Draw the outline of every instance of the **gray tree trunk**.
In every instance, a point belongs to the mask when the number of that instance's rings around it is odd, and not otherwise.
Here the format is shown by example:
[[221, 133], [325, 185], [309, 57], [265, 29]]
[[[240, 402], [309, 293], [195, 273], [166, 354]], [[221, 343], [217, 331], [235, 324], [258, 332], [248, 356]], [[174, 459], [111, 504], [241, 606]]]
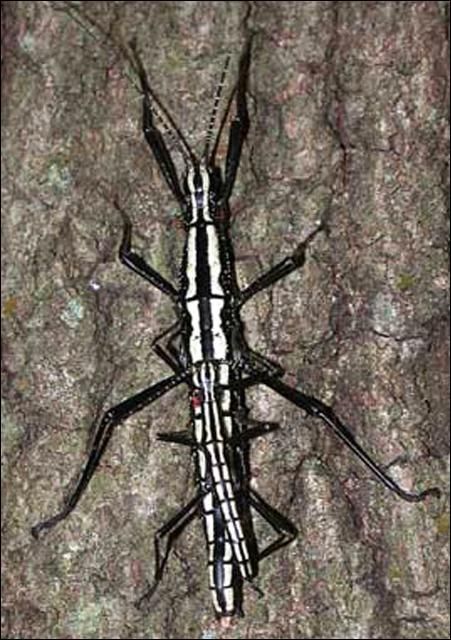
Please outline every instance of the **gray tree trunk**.
[[[262, 598], [245, 588], [245, 617], [226, 628], [215, 623], [208, 588], [201, 524], [194, 523], [179, 542], [149, 613], [138, 613], [132, 603], [142, 593], [153, 572], [153, 534], [194, 492], [189, 451], [155, 441], [157, 431], [182, 429], [187, 419], [186, 389], [176, 390], [118, 428], [97, 474], [75, 513], [40, 541], [32, 540], [29, 527], [57, 510], [84, 460], [90, 425], [107, 408], [169, 374], [150, 349], [151, 340], [174, 320], [172, 304], [121, 265], [116, 257], [122, 226], [113, 202], [116, 197], [135, 223], [135, 243], [157, 269], [175, 282], [183, 234], [175, 223], [177, 211], [140, 131], [141, 102], [127, 75], [121, 46], [135, 35], [154, 86], [191, 142], [199, 149], [226, 51], [233, 51], [235, 66], [228, 77], [230, 89], [247, 29], [255, 30], [249, 99], [252, 123], [232, 201], [238, 274], [242, 284], [289, 253], [326, 215], [330, 232], [316, 238], [304, 268], [250, 302], [244, 313], [249, 343], [290, 371], [287, 381], [330, 403], [368, 449], [407, 488], [447, 487], [448, 425], [447, 133], [448, 97], [447, 2], [2, 2], [3, 237], [3, 599], [2, 638], [448, 638], [448, 513], [444, 499], [409, 505], [385, 491], [324, 427], [272, 393], [256, 390], [248, 395], [253, 415], [280, 422], [283, 429], [253, 445], [254, 483], [260, 493], [300, 528], [298, 541], [261, 563]], [[259, 538], [270, 533], [257, 522]]]

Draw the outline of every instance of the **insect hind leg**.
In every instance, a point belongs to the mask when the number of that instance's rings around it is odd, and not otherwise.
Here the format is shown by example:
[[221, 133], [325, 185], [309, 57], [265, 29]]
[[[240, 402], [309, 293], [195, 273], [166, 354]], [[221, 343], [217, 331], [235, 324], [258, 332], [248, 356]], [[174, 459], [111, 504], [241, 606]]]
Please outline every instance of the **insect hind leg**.
[[[154, 537], [155, 553], [155, 573], [153, 583], [139, 599], [135, 603], [135, 607], [140, 608], [152, 597], [162, 579], [164, 572], [170, 553], [175, 542], [195, 516], [198, 510], [199, 504], [202, 498], [201, 494], [195, 496], [192, 500], [178, 511], [170, 520], [157, 530]], [[166, 540], [164, 552], [161, 549], [161, 543]]]
[[429, 488], [419, 493], [407, 492], [385, 472], [381, 465], [377, 464], [360, 445], [348, 427], [344, 425], [332, 409], [321, 401], [285, 384], [279, 379], [270, 376], [263, 372], [257, 373], [251, 384], [263, 383], [283, 397], [302, 409], [311, 416], [319, 419], [337, 435], [344, 443], [362, 462], [384, 486], [406, 501], [411, 502], [419, 502], [424, 500], [430, 495], [440, 498], [440, 490], [436, 487]]
[[298, 531], [294, 525], [284, 516], [273, 507], [266, 502], [254, 489], [249, 489], [249, 503], [274, 530], [278, 535], [277, 539], [267, 545], [263, 550], [259, 552], [259, 560], [267, 557], [284, 546], [290, 543], [296, 538]]
[[53, 528], [57, 523], [63, 520], [74, 510], [83, 494], [88, 486], [91, 479], [99, 464], [116, 426], [133, 414], [147, 406], [183, 381], [186, 376], [182, 375], [174, 375], [157, 383], [110, 409], [104, 414], [97, 428], [86, 464], [73, 491], [66, 500], [62, 509], [54, 516], [35, 525], [30, 532], [37, 539], [42, 531]]

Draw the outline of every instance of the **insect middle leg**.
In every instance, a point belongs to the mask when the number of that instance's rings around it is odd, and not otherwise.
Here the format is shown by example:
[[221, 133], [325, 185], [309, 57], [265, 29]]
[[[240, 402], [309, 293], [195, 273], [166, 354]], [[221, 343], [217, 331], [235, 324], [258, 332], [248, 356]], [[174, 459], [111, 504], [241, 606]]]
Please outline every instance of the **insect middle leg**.
[[30, 532], [36, 539], [43, 530], [52, 528], [59, 522], [63, 520], [73, 511], [87, 487], [98, 465], [112, 435], [114, 428], [120, 423], [132, 415], [150, 404], [186, 379], [187, 373], [172, 376], [157, 383], [115, 406], [107, 411], [101, 420], [94, 436], [89, 455], [76, 486], [65, 502], [63, 508], [55, 515], [50, 518], [35, 525]]
[[[152, 348], [157, 355], [175, 372], [178, 373], [184, 369], [181, 356], [181, 351], [174, 346], [174, 341], [179, 338], [182, 330], [182, 320], [180, 317], [176, 322], [166, 329], [152, 341]], [[165, 338], [165, 343], [163, 346], [161, 343]]]
[[139, 255], [132, 250], [131, 241], [132, 224], [127, 214], [119, 205], [115, 200], [114, 205], [121, 215], [123, 222], [123, 236], [119, 250], [119, 257], [122, 263], [126, 266], [145, 279], [164, 293], [168, 295], [174, 300], [178, 300], [178, 293], [174, 286], [159, 273], [154, 269]]
[[257, 293], [262, 291], [297, 269], [303, 266], [305, 262], [305, 256], [308, 246], [317, 234], [325, 228], [321, 222], [307, 237], [304, 241], [300, 243], [294, 252], [289, 256], [280, 261], [266, 272], [261, 275], [241, 292], [239, 298], [240, 307]]

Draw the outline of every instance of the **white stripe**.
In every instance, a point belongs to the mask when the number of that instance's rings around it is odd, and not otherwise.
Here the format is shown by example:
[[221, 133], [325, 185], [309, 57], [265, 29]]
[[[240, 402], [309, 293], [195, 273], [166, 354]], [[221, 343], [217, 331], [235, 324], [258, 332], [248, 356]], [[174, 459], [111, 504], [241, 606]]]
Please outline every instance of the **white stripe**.
[[221, 385], [228, 386], [229, 384], [229, 365], [225, 363], [221, 363], [220, 365], [219, 363], [219, 382]]
[[226, 611], [229, 612], [233, 612], [234, 608], [234, 599], [233, 588], [225, 588], [224, 591], [224, 595], [226, 603]]
[[238, 520], [239, 518], [238, 513], [236, 507], [235, 501], [231, 501], [230, 507], [231, 507], [232, 516], [234, 520]]
[[222, 613], [222, 610], [219, 604], [219, 603], [216, 591], [215, 589], [210, 589], [212, 590], [212, 594], [213, 602], [215, 610], [219, 613]]
[[[228, 412], [230, 409], [231, 399], [231, 395], [229, 390], [224, 390], [222, 391], [221, 402], [221, 407], [223, 411]], [[224, 420], [228, 417], [226, 416], [225, 415]]]
[[232, 548], [229, 542], [227, 540], [225, 543], [224, 550], [224, 554], [223, 558], [225, 562], [229, 562], [232, 560], [233, 554]]
[[188, 278], [188, 288], [185, 298], [195, 297], [197, 291], [196, 282], [196, 263], [197, 254], [196, 249], [197, 227], [191, 227], [188, 233], [187, 246], [187, 261], [186, 274]]
[[204, 516], [205, 518], [206, 537], [209, 544], [212, 544], [214, 541], [214, 520], [212, 515], [209, 514]]
[[206, 512], [209, 512], [213, 510], [213, 496], [212, 492], [210, 492], [204, 496], [203, 501], [203, 507]]
[[213, 465], [212, 468], [213, 479], [215, 483], [215, 487], [217, 491], [219, 500], [222, 500], [226, 498], [223, 491], [222, 486], [222, 478], [221, 471], [218, 465]]
[[216, 229], [213, 225], [209, 225], [206, 229], [208, 242], [208, 260], [210, 272], [210, 282], [211, 292], [213, 295], [224, 296], [224, 291], [220, 283], [221, 267], [220, 255], [218, 238]]
[[191, 222], [196, 222], [198, 219], [198, 212], [195, 194], [194, 179], [194, 169], [190, 168], [188, 172], [187, 179], [188, 188], [191, 195], [191, 199], [192, 217]]
[[202, 442], [203, 430], [203, 425], [202, 420], [196, 419], [194, 424], [195, 438], [196, 442], [200, 443]]
[[195, 300], [187, 303], [187, 309], [191, 318], [192, 330], [189, 347], [191, 358], [193, 362], [197, 362], [203, 360], [200, 324], [200, 317], [199, 304], [197, 300]]
[[[215, 447], [214, 443], [209, 443], [206, 447], [211, 459], [212, 466], [216, 466], [219, 464], [217, 459], [215, 455]], [[211, 431], [210, 433], [210, 441], [211, 439]]]
[[212, 443], [213, 439], [214, 441], [212, 427], [210, 419], [210, 398], [208, 388], [204, 393], [205, 395], [203, 404], [204, 432], [205, 441], [210, 444], [205, 445], [210, 458], [210, 463], [213, 464], [215, 459], [214, 454], [214, 446]]
[[230, 416], [227, 416], [223, 417], [223, 422], [225, 427], [226, 433], [226, 438], [230, 438], [232, 435], [233, 424]]
[[[222, 471], [222, 475], [225, 481], [231, 486], [230, 482], [230, 472], [228, 466], [225, 464], [224, 464], [221, 469]], [[233, 492], [232, 495], [233, 497]]]
[[240, 542], [237, 540], [231, 540], [232, 546], [233, 544], [234, 554], [236, 559], [238, 563], [240, 568], [240, 572], [241, 572], [243, 576], [243, 569], [245, 569], [241, 566], [244, 562], [244, 558], [242, 554]]
[[197, 454], [197, 458], [198, 464], [199, 474], [202, 480], [206, 479], [207, 471], [207, 466], [205, 452], [200, 449], [198, 449]]
[[217, 360], [225, 360], [227, 356], [227, 341], [222, 326], [221, 313], [224, 306], [224, 301], [220, 299], [210, 299], [210, 303], [212, 326], [211, 330], [213, 339], [213, 357]]
[[197, 369], [194, 369], [193, 374], [193, 382], [194, 386], [198, 388], [200, 387], [199, 372]]
[[[223, 486], [222, 483], [218, 482], [215, 486], [215, 490], [219, 501], [224, 501], [225, 499], [225, 491]], [[216, 466], [212, 468], [215, 469], [219, 469]], [[221, 512], [222, 510], [222, 504], [221, 506]]]
[[213, 222], [210, 214], [209, 205], [209, 200], [210, 180], [208, 172], [205, 166], [201, 166], [200, 171], [202, 179], [203, 201], [203, 217], [205, 221]]
[[[215, 372], [214, 368], [211, 368], [207, 362], [202, 362], [200, 370], [200, 383], [204, 391], [205, 399], [209, 402], [211, 402], [212, 386], [215, 380]], [[207, 373], [209, 374], [207, 377]]]

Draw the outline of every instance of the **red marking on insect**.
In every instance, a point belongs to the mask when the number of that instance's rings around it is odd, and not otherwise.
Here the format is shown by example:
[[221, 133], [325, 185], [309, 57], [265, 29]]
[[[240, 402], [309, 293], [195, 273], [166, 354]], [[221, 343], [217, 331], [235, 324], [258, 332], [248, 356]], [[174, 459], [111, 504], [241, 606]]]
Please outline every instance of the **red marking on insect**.
[[193, 393], [191, 397], [191, 404], [193, 408], [196, 408], [201, 406], [203, 402], [204, 398], [202, 391], [198, 389], [193, 392]]

